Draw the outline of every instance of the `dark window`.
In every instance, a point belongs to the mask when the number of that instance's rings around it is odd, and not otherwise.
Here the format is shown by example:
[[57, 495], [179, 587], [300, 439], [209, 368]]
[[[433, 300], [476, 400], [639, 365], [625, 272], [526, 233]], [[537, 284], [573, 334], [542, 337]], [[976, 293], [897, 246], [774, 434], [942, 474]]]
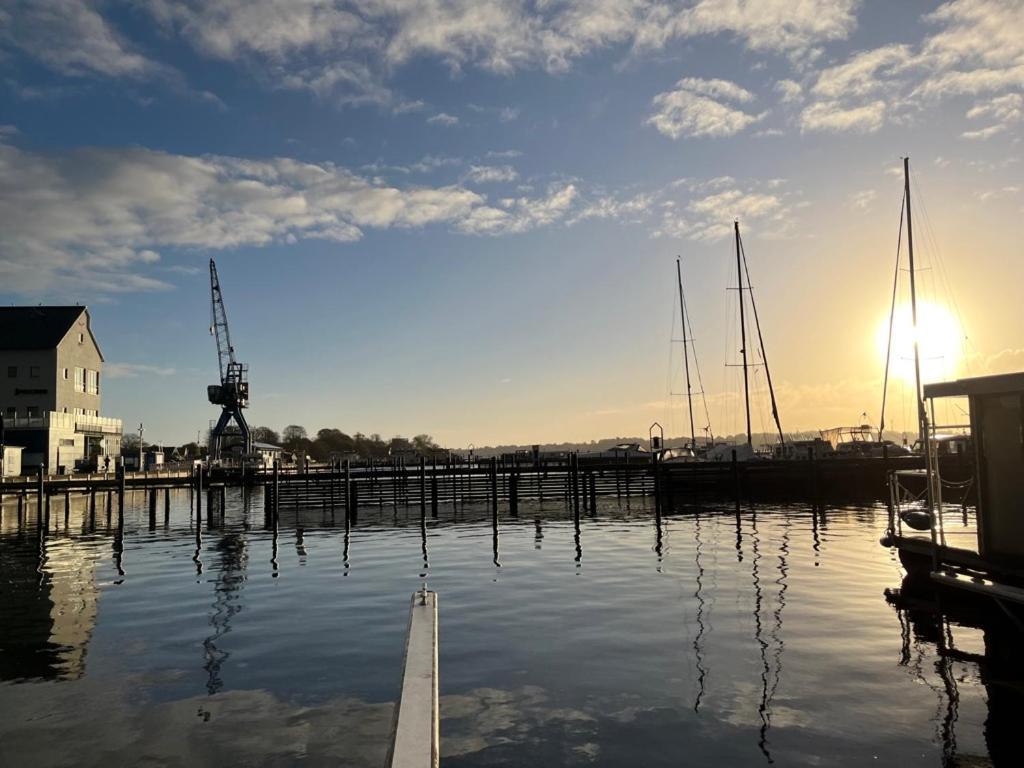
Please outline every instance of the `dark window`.
[[29, 378], [39, 378], [40, 372], [40, 366], [30, 366], [29, 371]]
[[7, 370], [7, 374], [8, 378], [17, 378], [17, 366], [8, 366]]
[[30, 418], [35, 418], [39, 416], [39, 406], [27, 406], [27, 416]]
[[6, 409], [6, 416], [12, 418], [16, 417], [17, 411], [15, 406], [8, 406]]

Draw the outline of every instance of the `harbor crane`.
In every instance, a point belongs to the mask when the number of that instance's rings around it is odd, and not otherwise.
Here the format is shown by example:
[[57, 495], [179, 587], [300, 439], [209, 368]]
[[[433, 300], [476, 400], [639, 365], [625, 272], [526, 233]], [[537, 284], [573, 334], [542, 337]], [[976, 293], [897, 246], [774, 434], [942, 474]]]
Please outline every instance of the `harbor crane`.
[[211, 287], [211, 304], [212, 316], [210, 332], [216, 339], [220, 379], [220, 383], [208, 386], [208, 398], [211, 403], [222, 407], [222, 412], [210, 436], [210, 455], [212, 460], [220, 460], [224, 437], [229, 434], [227, 430], [232, 421], [236, 422], [242, 441], [242, 455], [247, 456], [252, 450], [252, 438], [250, 429], [242, 412], [249, 402], [248, 365], [236, 361], [234, 348], [231, 343], [228, 323], [215, 261], [211, 258], [209, 263]]

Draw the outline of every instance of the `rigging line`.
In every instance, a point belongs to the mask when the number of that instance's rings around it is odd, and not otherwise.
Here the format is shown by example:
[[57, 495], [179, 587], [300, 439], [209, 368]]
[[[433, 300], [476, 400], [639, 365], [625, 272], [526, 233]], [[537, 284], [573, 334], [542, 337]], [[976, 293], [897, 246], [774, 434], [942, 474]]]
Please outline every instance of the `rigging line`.
[[970, 374], [970, 362], [966, 348], [968, 344], [973, 347], [973, 342], [963, 333], [965, 326], [963, 316], [949, 277], [938, 241], [936, 237], [929, 213], [919, 186], [914, 177], [911, 181], [919, 201], [919, 205], [922, 210], [927, 234], [934, 252], [934, 261], [946, 294], [952, 304], [959, 323], [962, 336], [959, 340], [964, 357]]
[[686, 321], [686, 305], [681, 276], [681, 259], [677, 256], [677, 274], [680, 308], [680, 319], [682, 331], [684, 366], [686, 381], [688, 411], [691, 441], [690, 445], [692, 451], [696, 446], [693, 411], [692, 394], [689, 366], [689, 358]]
[[906, 199], [905, 190], [901, 202], [900, 222], [898, 234], [898, 240], [896, 256], [896, 267], [894, 276], [888, 335], [885, 369], [883, 381], [883, 391], [879, 430], [879, 442], [883, 440], [883, 433], [885, 425], [885, 414], [888, 378], [890, 368], [890, 364], [894, 319], [900, 267], [899, 268], [902, 239], [903, 224]]
[[781, 445], [785, 445], [785, 440], [779, 417], [777, 405], [760, 326], [756, 304], [751, 284], [746, 256], [741, 236], [739, 240], [744, 272], [747, 278], [747, 286], [755, 321], [756, 328], [770, 396], [772, 413], [777, 427]]
[[714, 434], [711, 428], [711, 423], [705, 389], [702, 380], [698, 356], [692, 332], [692, 324], [688, 312], [688, 306], [684, 311], [685, 320], [690, 329], [691, 334], [690, 339], [690, 345], [693, 351], [694, 362], [704, 409], [706, 422], [705, 430], [710, 437], [713, 444], [714, 440]]

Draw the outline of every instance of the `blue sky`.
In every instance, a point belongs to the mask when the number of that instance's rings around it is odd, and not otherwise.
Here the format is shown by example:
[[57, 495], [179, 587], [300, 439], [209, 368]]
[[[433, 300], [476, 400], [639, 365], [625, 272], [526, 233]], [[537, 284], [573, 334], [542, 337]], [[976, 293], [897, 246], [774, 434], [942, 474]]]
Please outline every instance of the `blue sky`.
[[900, 156], [910, 153], [920, 196], [922, 293], [957, 322], [939, 343], [942, 375], [1013, 369], [1024, 365], [1015, 314], [1021, 267], [1024, 4], [1017, 0], [888, 3], [847, 0], [560, 2], [260, 0], [221, 2], [35, 0], [0, 7], [0, 300], [9, 303], [88, 303], [108, 364], [103, 410], [132, 424], [145, 420], [148, 439], [184, 442], [216, 416], [203, 395], [217, 373], [209, 322], [207, 260], [217, 258], [238, 355], [251, 366], [253, 423], [432, 435], [450, 445], [571, 440], [643, 433], [654, 418], [678, 434], [683, 423], [674, 276], [674, 257], [682, 254], [690, 309], [715, 432], [738, 432], [735, 305], [731, 221], [740, 218], [786, 430], [877, 419], [882, 366], [874, 338], [887, 312], [902, 190]]

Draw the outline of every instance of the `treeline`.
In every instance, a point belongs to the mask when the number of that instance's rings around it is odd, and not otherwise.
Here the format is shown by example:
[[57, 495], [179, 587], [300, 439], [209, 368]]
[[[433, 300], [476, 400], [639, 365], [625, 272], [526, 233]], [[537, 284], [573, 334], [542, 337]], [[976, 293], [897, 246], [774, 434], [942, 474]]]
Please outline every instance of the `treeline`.
[[368, 435], [357, 432], [353, 436], [334, 428], [323, 428], [317, 431], [314, 437], [310, 437], [305, 428], [299, 425], [289, 425], [279, 433], [268, 427], [255, 427], [252, 431], [253, 441], [277, 445], [294, 454], [304, 454], [316, 461], [327, 461], [333, 456], [358, 456], [365, 459], [414, 454], [429, 457], [444, 451], [428, 434], [420, 434], [408, 439], [399, 435], [386, 440], [376, 433]]

